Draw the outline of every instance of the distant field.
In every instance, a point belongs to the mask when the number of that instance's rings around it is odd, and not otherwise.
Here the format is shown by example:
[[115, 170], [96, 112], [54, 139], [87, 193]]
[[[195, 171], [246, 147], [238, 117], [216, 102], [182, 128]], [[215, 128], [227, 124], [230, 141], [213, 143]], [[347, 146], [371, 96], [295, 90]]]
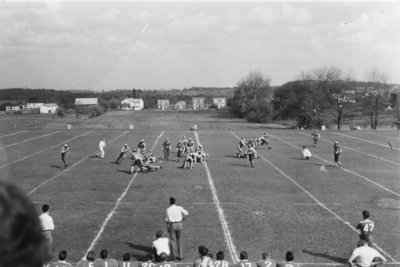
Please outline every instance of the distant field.
[[[184, 224], [185, 262], [193, 262], [198, 256], [197, 247], [205, 244], [214, 254], [219, 250], [225, 251], [228, 261], [236, 261], [240, 251], [247, 250], [252, 260], [259, 260], [263, 251], [270, 251], [276, 260], [282, 260], [287, 249], [294, 252], [296, 261], [308, 266], [343, 265], [359, 239], [353, 228], [361, 218], [361, 210], [368, 209], [376, 223], [373, 240], [392, 266], [400, 266], [400, 134], [395, 131], [325, 131], [316, 148], [312, 147], [311, 131], [280, 129], [267, 129], [263, 124], [248, 124], [222, 113], [186, 112], [142, 112], [107, 114], [93, 120], [81, 121], [68, 130], [63, 127], [52, 127], [52, 119], [34, 129], [0, 127], [0, 179], [19, 185], [39, 209], [44, 202], [50, 204], [56, 227], [54, 234], [54, 259], [59, 250], [66, 249], [72, 262], [80, 261], [90, 247], [97, 252], [106, 247], [114, 258], [121, 259], [123, 253], [130, 252], [137, 261], [147, 260], [155, 231], [165, 229], [164, 218], [169, 196], [175, 196], [191, 215]], [[112, 164], [123, 144], [136, 145], [142, 137], [160, 159], [163, 169], [157, 172], [129, 174], [130, 163], [127, 159], [120, 165]], [[175, 145], [184, 135], [202, 144], [209, 155], [207, 164], [197, 164], [192, 170], [179, 168], [174, 151], [170, 161], [162, 159], [161, 142], [167, 138]], [[247, 159], [237, 159], [235, 153], [239, 137], [258, 138], [266, 129], [271, 136], [272, 149], [259, 148], [260, 157], [252, 169]], [[342, 169], [333, 165], [332, 146], [334, 140], [339, 141], [343, 148]], [[60, 150], [63, 143], [68, 143], [72, 151], [69, 157], [71, 163], [67, 170], [61, 167]], [[98, 142], [103, 136], [108, 144], [104, 161], [94, 157]], [[310, 161], [303, 160], [299, 148], [304, 145], [308, 146], [314, 155]], [[188, 130], [195, 122], [200, 129], [196, 132]], [[127, 130], [130, 124], [134, 125], [134, 131]]]

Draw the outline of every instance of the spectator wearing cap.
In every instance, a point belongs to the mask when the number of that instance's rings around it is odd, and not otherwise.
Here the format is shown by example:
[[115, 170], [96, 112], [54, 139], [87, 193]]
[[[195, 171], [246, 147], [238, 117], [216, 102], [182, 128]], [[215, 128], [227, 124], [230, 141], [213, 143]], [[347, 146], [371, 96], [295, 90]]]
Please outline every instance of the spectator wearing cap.
[[164, 253], [168, 257], [170, 256], [171, 252], [171, 244], [169, 239], [165, 237], [163, 237], [163, 233], [161, 230], [156, 232], [155, 239], [152, 244], [153, 252], [153, 257], [156, 263], [157, 262], [161, 262], [160, 255]]
[[62, 147], [61, 152], [61, 158], [65, 168], [68, 166], [67, 159], [67, 155], [70, 151], [70, 150], [67, 144], [66, 144]]
[[124, 158], [125, 158], [128, 151], [131, 153], [132, 153], [131, 149], [129, 148], [128, 144], [125, 144], [121, 149], [121, 151], [116, 161], [114, 162], [119, 165]]

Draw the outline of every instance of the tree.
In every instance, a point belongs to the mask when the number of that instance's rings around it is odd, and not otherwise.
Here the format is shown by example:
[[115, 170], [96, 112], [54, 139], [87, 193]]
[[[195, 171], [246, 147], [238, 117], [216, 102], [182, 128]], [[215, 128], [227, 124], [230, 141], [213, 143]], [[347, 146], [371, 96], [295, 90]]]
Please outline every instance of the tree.
[[376, 67], [366, 72], [366, 77], [368, 82], [370, 82], [372, 91], [370, 94], [370, 121], [371, 129], [376, 130], [378, 126], [379, 116], [380, 111], [382, 111], [387, 101], [387, 93], [385, 93], [384, 89], [386, 85], [388, 79], [388, 75], [379, 71]]
[[59, 107], [56, 112], [57, 116], [61, 118], [63, 118], [66, 114], [63, 108], [61, 107]]
[[258, 71], [254, 71], [249, 73], [249, 75], [238, 83], [238, 86], [234, 94], [230, 107], [232, 113], [242, 118], [246, 117], [248, 121], [257, 122], [269, 122], [272, 117], [271, 100], [270, 93], [271, 95], [270, 82], [269, 78], [264, 77], [264, 75]]

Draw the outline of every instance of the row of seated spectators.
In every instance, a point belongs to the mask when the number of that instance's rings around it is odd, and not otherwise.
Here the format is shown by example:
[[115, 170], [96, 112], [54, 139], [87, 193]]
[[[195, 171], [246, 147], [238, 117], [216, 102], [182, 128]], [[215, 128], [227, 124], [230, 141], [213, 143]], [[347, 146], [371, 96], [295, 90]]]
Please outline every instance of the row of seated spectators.
[[240, 253], [240, 261], [234, 264], [229, 262], [224, 259], [224, 251], [219, 251], [217, 252], [215, 261], [213, 256], [205, 246], [200, 246], [198, 250], [199, 252], [199, 259], [192, 263], [177, 263], [173, 261], [169, 261], [169, 258], [167, 254], [163, 253], [155, 257], [152, 261], [142, 262], [131, 261], [131, 254], [126, 252], [123, 256], [123, 259], [119, 261], [113, 258], [109, 258], [107, 249], [101, 250], [100, 257], [96, 258], [96, 255], [94, 251], [89, 251], [84, 259], [75, 265], [72, 264], [67, 261], [67, 252], [64, 250], [59, 252], [59, 260], [56, 262], [45, 263], [43, 267], [120, 267], [197, 267], [300, 267], [300, 264], [293, 262], [294, 256], [292, 252], [288, 251], [285, 256], [285, 261], [278, 263], [270, 257], [269, 253], [267, 252], [262, 253], [262, 259], [256, 262], [250, 261], [248, 259], [248, 254], [245, 250]]

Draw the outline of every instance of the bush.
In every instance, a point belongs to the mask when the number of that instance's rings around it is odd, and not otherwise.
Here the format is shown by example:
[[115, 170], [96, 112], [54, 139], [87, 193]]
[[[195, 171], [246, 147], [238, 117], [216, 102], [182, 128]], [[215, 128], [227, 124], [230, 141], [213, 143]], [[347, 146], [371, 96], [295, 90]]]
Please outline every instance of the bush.
[[65, 117], [66, 114], [63, 108], [59, 107], [61, 108], [58, 108], [56, 112], [57, 116], [61, 118]]
[[91, 108], [89, 112], [91, 118], [92, 117], [96, 117], [102, 115], [104, 113], [104, 109], [100, 106], [96, 106], [96, 107]]

